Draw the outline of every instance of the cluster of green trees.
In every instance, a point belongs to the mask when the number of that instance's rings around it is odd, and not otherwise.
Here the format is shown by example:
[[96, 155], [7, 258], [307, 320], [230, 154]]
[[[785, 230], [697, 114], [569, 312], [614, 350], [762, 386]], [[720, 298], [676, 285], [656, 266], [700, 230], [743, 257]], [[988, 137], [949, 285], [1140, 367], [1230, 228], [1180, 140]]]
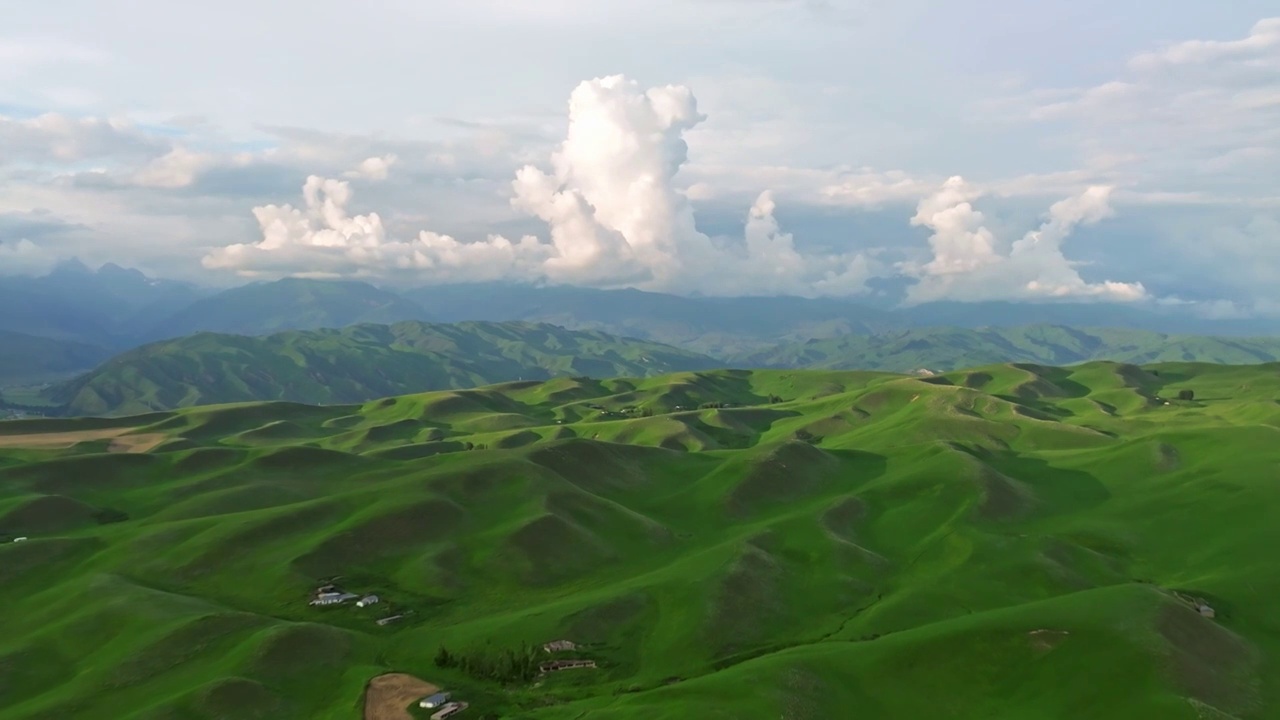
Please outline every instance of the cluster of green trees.
[[446, 669], [458, 669], [476, 679], [504, 683], [528, 682], [537, 678], [540, 673], [540, 649], [526, 644], [517, 649], [508, 648], [503, 650], [477, 650], [466, 653], [455, 654], [442, 645], [434, 658], [436, 666]]

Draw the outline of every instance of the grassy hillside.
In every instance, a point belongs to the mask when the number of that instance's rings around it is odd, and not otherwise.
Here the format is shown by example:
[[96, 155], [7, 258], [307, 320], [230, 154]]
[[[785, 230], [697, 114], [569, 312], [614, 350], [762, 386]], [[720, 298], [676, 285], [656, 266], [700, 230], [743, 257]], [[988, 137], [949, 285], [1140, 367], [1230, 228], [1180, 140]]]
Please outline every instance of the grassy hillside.
[[917, 369], [948, 370], [987, 364], [1015, 362], [1066, 365], [1102, 359], [1129, 363], [1174, 362], [1204, 362], [1220, 364], [1253, 364], [1280, 360], [1280, 338], [1224, 338], [1170, 335], [1133, 329], [1094, 329], [1047, 325], [1010, 328], [967, 329], [954, 327], [917, 329], [869, 335], [849, 335], [828, 339], [816, 339], [786, 344], [763, 351], [739, 354], [729, 359], [735, 364], [754, 367], [808, 367], [830, 369], [868, 369], [907, 372]]
[[39, 337], [0, 330], [0, 386], [41, 382], [91, 368], [109, 357], [110, 352], [103, 347], [70, 341]]
[[231, 289], [192, 303], [149, 328], [144, 328], [146, 337], [153, 339], [175, 338], [199, 332], [212, 332], [248, 335], [259, 335], [287, 330], [341, 327], [363, 323], [383, 324], [428, 319], [431, 314], [416, 303], [366, 283], [351, 281], [328, 281], [288, 278], [273, 282], [252, 284]]
[[393, 325], [359, 325], [336, 330], [295, 331], [255, 337], [207, 333], [156, 343], [124, 353], [85, 375], [50, 390], [47, 397], [73, 415], [118, 414], [208, 404], [257, 400], [282, 400], [323, 404], [356, 402], [403, 393], [468, 387], [521, 378], [541, 379], [559, 375], [646, 375], [716, 366], [718, 362], [704, 356], [653, 343], [530, 323], [468, 323], [441, 325], [407, 322]]
[[[1279, 546], [1280, 366], [1091, 363], [1069, 369], [1004, 364], [927, 378], [830, 371], [715, 371], [615, 380], [556, 378], [326, 407], [276, 403], [205, 407], [110, 420], [43, 420], [0, 424], [0, 532], [31, 539], [0, 545], [0, 720], [281, 718], [355, 720], [366, 681], [384, 671], [406, 672], [453, 690], [473, 705], [462, 717], [618, 720], [829, 718], [1280, 718], [1280, 624], [1273, 610], [1280, 578], [1271, 550]], [[505, 683], [434, 661], [441, 646], [475, 666], [478, 658], [556, 638], [586, 645], [566, 656], [595, 658], [600, 667]], [[311, 589], [334, 575], [352, 592], [376, 592], [384, 601], [370, 608], [308, 606]], [[1212, 604], [1216, 617], [1202, 617], [1186, 598]]]

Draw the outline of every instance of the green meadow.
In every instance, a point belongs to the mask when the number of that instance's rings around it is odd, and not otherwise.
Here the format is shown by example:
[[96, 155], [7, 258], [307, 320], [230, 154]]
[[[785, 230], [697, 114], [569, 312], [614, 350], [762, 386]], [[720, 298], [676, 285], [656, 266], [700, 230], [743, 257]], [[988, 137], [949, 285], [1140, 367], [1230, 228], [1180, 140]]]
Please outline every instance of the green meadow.
[[[1280, 370], [1280, 365], [1126, 364], [1095, 362], [1069, 368], [1002, 364], [929, 377], [830, 370], [706, 371], [627, 379], [555, 378], [320, 407], [282, 402], [205, 406], [128, 417], [12, 421], [0, 430], [0, 720], [135, 718], [139, 720], [357, 720], [366, 682], [383, 672], [406, 672], [453, 691], [472, 705], [458, 717], [542, 720], [1167, 718], [1171, 720], [1280, 718]], [[599, 666], [509, 683], [435, 663], [439, 649], [480, 658], [562, 638]], [[371, 607], [308, 605], [314, 588], [333, 577], [345, 589], [383, 599]], [[1214, 608], [1213, 618], [1196, 612], [1193, 597]]]

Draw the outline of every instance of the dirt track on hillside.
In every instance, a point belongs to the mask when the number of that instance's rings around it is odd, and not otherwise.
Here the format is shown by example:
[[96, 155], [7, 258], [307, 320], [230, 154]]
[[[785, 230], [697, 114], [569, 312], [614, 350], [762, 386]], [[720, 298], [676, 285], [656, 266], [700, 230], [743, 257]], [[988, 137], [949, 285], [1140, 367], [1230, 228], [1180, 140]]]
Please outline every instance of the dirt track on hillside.
[[412, 716], [406, 708], [415, 702], [440, 690], [437, 686], [407, 674], [401, 673], [388, 673], [369, 680], [366, 690], [363, 720], [412, 720]]

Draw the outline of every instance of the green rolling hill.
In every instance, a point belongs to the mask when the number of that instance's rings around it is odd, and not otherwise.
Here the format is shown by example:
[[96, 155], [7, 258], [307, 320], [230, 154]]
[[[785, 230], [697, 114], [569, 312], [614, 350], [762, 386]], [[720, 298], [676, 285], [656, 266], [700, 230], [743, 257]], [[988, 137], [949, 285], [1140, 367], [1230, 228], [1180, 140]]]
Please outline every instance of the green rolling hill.
[[390, 325], [356, 325], [337, 330], [292, 331], [265, 336], [244, 336], [204, 333], [144, 346], [116, 357], [87, 374], [49, 390], [46, 397], [72, 415], [126, 414], [195, 405], [257, 400], [283, 400], [319, 404], [346, 403], [411, 392], [468, 387], [521, 378], [542, 379], [557, 375], [646, 375], [714, 367], [720, 363], [708, 357], [651, 342], [614, 337], [596, 332], [573, 332], [549, 325], [526, 323], [465, 323], [446, 325], [407, 322]]
[[[356, 720], [367, 681], [391, 670], [444, 686], [472, 704], [462, 717], [540, 720], [1044, 718], [1280, 718], [1280, 625], [1273, 608], [1280, 584], [1272, 549], [1280, 546], [1280, 365], [1128, 364], [1093, 362], [1070, 368], [999, 364], [924, 378], [869, 372], [773, 370], [695, 372], [604, 380], [562, 377], [324, 407], [281, 402], [200, 407], [113, 419], [34, 420], [0, 423], [0, 540], [0, 564], [0, 720], [132, 718], [155, 720], [238, 718]], [[583, 646], [558, 656], [595, 660], [598, 667], [530, 676], [521, 648], [561, 638]], [[315, 586], [336, 578], [343, 589], [382, 598], [371, 607], [308, 605]]]
[[902, 372], [924, 369], [947, 371], [980, 365], [1011, 362], [1068, 365], [1095, 360], [1108, 360], [1131, 363], [1174, 362], [1204, 362], [1222, 364], [1254, 364], [1280, 360], [1280, 338], [1235, 338], [1164, 334], [1140, 330], [1077, 328], [1054, 325], [1033, 325], [1024, 327], [973, 329], [954, 327], [926, 328], [865, 335], [852, 335], [787, 343], [762, 351], [737, 354], [728, 359], [735, 365], [755, 367], [807, 367], [829, 369], [869, 369]]

